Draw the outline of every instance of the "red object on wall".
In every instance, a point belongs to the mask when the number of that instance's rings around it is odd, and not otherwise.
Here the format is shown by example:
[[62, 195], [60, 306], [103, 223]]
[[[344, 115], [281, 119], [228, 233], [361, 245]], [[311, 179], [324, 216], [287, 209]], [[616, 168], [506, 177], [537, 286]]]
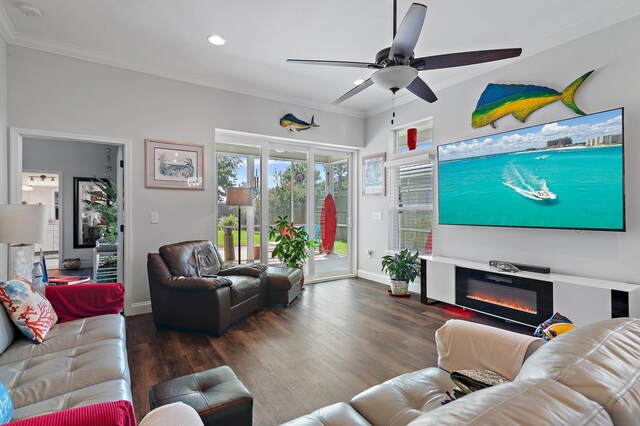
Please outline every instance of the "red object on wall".
[[409, 150], [413, 150], [416, 149], [417, 145], [417, 128], [408, 128], [407, 131], [407, 145]]

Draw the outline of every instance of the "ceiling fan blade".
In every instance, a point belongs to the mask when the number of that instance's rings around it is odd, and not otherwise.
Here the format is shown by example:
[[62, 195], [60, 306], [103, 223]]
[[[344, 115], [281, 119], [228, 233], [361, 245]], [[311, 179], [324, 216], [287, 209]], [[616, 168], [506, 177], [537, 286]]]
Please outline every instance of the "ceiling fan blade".
[[346, 93], [332, 103], [332, 104], [336, 105], [348, 99], [364, 90], [374, 84], [372, 80], [369, 78]]
[[416, 77], [407, 87], [407, 89], [417, 96], [430, 103], [437, 101], [437, 98], [435, 94], [431, 89], [420, 77]]
[[377, 69], [382, 67], [374, 63], [358, 62], [342, 61], [320, 60], [313, 60], [291, 59], [287, 59], [286, 62], [290, 63], [294, 63], [314, 65], [337, 66], [359, 68], [368, 68]]
[[421, 71], [454, 67], [501, 60], [520, 56], [522, 49], [518, 48], [513, 48], [509, 49], [501, 49], [478, 51], [463, 52], [425, 57], [415, 59], [411, 62], [411, 66]]
[[426, 6], [418, 3], [413, 3], [401, 23], [395, 36], [389, 52], [389, 59], [393, 61], [397, 58], [401, 61], [408, 61], [412, 55], [420, 35], [425, 19], [427, 8]]

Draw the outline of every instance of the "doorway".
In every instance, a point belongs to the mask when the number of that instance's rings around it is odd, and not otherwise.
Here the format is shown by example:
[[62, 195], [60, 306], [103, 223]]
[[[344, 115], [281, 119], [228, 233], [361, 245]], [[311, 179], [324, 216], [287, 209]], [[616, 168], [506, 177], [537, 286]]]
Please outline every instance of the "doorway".
[[[248, 140], [222, 136], [216, 139], [216, 151], [218, 190], [218, 246], [225, 260], [237, 262], [239, 253], [242, 263], [258, 261], [271, 265], [279, 265], [279, 260], [271, 257], [276, 243], [268, 238], [269, 227], [274, 225], [278, 217], [286, 216], [296, 226], [303, 227], [314, 243], [305, 266], [305, 281], [310, 282], [354, 275], [351, 216], [354, 189], [350, 183], [353, 153], [349, 151], [329, 150], [319, 146], [303, 146], [280, 141], [262, 140], [258, 137]], [[254, 192], [253, 206], [231, 207], [225, 204], [226, 187], [252, 187]]]
[[[125, 314], [130, 313], [132, 308], [129, 302], [132, 278], [130, 241], [125, 224], [130, 223], [131, 211], [124, 208], [125, 195], [131, 192], [131, 165], [123, 161], [131, 156], [131, 140], [101, 137], [18, 128], [10, 128], [9, 165], [10, 163], [9, 202], [15, 204], [23, 202], [22, 185], [23, 172], [27, 173], [31, 170], [52, 170], [59, 174], [58, 208], [59, 226], [59, 259], [61, 263], [66, 258], [80, 258], [82, 265], [88, 268], [80, 271], [83, 275], [90, 275], [94, 281], [96, 276], [95, 247], [87, 248], [79, 255], [76, 248], [77, 242], [73, 235], [73, 229], [81, 229], [84, 220], [82, 214], [74, 215], [74, 205], [80, 208], [85, 205], [82, 194], [77, 191], [75, 178], [81, 177], [90, 179], [103, 178], [111, 180], [117, 194], [115, 204], [117, 222], [110, 227], [116, 232], [115, 243], [108, 248], [113, 248], [115, 252], [108, 255], [117, 256], [117, 265], [110, 281], [122, 282], [125, 286]], [[98, 227], [106, 227], [107, 222], [95, 215], [91, 215], [92, 225]], [[36, 166], [31, 160], [43, 157], [50, 162], [48, 166]], [[71, 151], [60, 148], [62, 143], [72, 147]], [[84, 163], [88, 167], [81, 170], [76, 168]]]

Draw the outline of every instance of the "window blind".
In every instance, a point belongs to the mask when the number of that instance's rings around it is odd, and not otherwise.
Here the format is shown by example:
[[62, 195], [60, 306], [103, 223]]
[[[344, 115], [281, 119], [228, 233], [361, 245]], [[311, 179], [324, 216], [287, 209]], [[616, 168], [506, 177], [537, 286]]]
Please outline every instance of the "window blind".
[[389, 249], [395, 251], [408, 248], [413, 252], [418, 251], [424, 254], [431, 254], [431, 244], [430, 237], [432, 229], [433, 209], [433, 163], [429, 161], [403, 166], [394, 166], [389, 169], [390, 177], [389, 197], [390, 201], [389, 223]]

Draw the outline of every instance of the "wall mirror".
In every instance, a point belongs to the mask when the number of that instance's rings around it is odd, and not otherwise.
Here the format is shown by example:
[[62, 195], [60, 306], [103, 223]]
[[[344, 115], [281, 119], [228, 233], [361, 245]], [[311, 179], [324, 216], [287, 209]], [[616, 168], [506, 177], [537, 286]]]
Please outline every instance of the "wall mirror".
[[92, 248], [96, 246], [96, 241], [100, 238], [105, 226], [104, 220], [100, 212], [88, 205], [88, 201], [92, 202], [103, 203], [106, 205], [107, 201], [104, 194], [96, 183], [97, 180], [108, 181], [104, 179], [74, 177], [74, 248]]

